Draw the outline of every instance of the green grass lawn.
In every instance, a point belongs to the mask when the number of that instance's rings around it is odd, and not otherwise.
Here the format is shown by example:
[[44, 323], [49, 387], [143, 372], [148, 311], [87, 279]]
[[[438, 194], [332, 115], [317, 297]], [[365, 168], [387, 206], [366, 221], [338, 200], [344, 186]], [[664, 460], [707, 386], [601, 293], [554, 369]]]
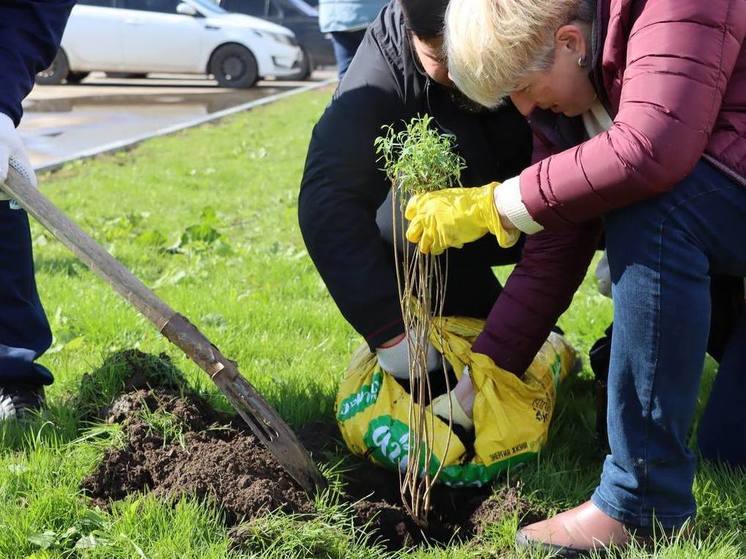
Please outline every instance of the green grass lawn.
[[[70, 165], [40, 181], [45, 193], [175, 309], [191, 319], [241, 370], [283, 417], [296, 426], [315, 419], [331, 419], [336, 385], [359, 338], [340, 316], [305, 251], [296, 219], [296, 198], [311, 128], [330, 98], [329, 90], [302, 94], [224, 121], [145, 143], [134, 150]], [[0, 557], [134, 557], [138, 558], [303, 557], [383, 557], [384, 553], [350, 525], [349, 512], [329, 499], [318, 501], [319, 518], [308, 522], [273, 514], [255, 526], [257, 537], [244, 551], [230, 551], [227, 530], [210, 504], [184, 500], [174, 505], [141, 494], [116, 503], [110, 512], [93, 508], [79, 489], [81, 480], [95, 468], [106, 447], [121, 440], [118, 427], [82, 422], [77, 398], [82, 375], [100, 367], [108, 354], [131, 347], [152, 353], [167, 352], [195, 388], [208, 394], [216, 405], [228, 408], [205, 375], [47, 233], [34, 224], [38, 284], [56, 338], [42, 362], [56, 374], [56, 383], [48, 390], [49, 410], [25, 428], [0, 427]], [[549, 445], [537, 461], [497, 481], [517, 485], [537, 509], [548, 514], [585, 501], [595, 485], [601, 464], [592, 442], [594, 427], [593, 389], [588, 368], [562, 386]], [[746, 558], [746, 482], [742, 476], [706, 465], [700, 468], [695, 486], [700, 512], [692, 537], [660, 544], [656, 558]], [[583, 354], [611, 321], [611, 303], [598, 294], [589, 277], [560, 324]], [[491, 527], [469, 545], [413, 551], [411, 557], [516, 557], [512, 542], [520, 518], [513, 517]], [[642, 550], [632, 550], [628, 557], [646, 557]], [[715, 373], [709, 365], [707, 379]]]

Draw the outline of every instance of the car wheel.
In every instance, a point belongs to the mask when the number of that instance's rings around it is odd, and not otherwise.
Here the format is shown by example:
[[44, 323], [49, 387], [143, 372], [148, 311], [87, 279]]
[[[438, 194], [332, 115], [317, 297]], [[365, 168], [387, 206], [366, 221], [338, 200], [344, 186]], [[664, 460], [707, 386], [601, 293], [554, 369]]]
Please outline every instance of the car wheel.
[[221, 87], [236, 88], [251, 88], [258, 80], [258, 69], [256, 61], [252, 53], [241, 45], [229, 44], [218, 48], [211, 57], [210, 72], [218, 82]]
[[48, 68], [38, 73], [35, 80], [37, 84], [48, 85], [59, 85], [66, 79], [69, 73], [69, 65], [68, 60], [63, 50], [60, 49], [52, 63]]
[[300, 64], [300, 70], [293, 79], [302, 80], [306, 80], [310, 77], [314, 67], [312, 58], [306, 49], [302, 47], [302, 58]]
[[89, 75], [89, 72], [69, 72], [66, 78], [66, 82], [69, 84], [78, 84]]

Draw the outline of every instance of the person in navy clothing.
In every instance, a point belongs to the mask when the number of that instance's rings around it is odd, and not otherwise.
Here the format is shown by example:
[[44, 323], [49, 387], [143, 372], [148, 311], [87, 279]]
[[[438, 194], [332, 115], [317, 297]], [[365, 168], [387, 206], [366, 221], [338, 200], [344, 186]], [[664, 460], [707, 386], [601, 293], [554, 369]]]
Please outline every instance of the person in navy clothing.
[[22, 101], [33, 87], [35, 75], [50, 65], [57, 51], [70, 12], [74, 4], [73, 0], [5, 0], [0, 3], [0, 420], [17, 419], [30, 410], [38, 409], [44, 404], [44, 386], [53, 383], [52, 373], [34, 361], [48, 349], [51, 343], [51, 331], [36, 289], [28, 215], [2, 191], [10, 163], [36, 183], [36, 178], [16, 128], [22, 116]]

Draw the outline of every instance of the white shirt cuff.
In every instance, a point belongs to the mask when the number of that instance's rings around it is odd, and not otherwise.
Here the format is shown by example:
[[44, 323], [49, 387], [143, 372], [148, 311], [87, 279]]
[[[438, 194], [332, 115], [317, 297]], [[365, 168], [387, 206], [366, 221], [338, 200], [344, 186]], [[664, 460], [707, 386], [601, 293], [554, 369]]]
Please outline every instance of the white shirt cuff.
[[494, 190], [495, 203], [499, 213], [507, 217], [517, 229], [527, 234], [533, 234], [544, 230], [543, 226], [534, 220], [528, 211], [521, 198], [519, 175], [505, 181]]

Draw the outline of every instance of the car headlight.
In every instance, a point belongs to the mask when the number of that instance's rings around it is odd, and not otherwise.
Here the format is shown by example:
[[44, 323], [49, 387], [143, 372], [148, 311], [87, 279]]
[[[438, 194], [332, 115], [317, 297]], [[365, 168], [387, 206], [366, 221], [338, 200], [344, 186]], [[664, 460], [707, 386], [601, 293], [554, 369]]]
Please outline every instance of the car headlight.
[[294, 36], [278, 33], [263, 31], [255, 31], [255, 33], [261, 37], [268, 38], [280, 43], [291, 46], [297, 46], [297, 42]]

